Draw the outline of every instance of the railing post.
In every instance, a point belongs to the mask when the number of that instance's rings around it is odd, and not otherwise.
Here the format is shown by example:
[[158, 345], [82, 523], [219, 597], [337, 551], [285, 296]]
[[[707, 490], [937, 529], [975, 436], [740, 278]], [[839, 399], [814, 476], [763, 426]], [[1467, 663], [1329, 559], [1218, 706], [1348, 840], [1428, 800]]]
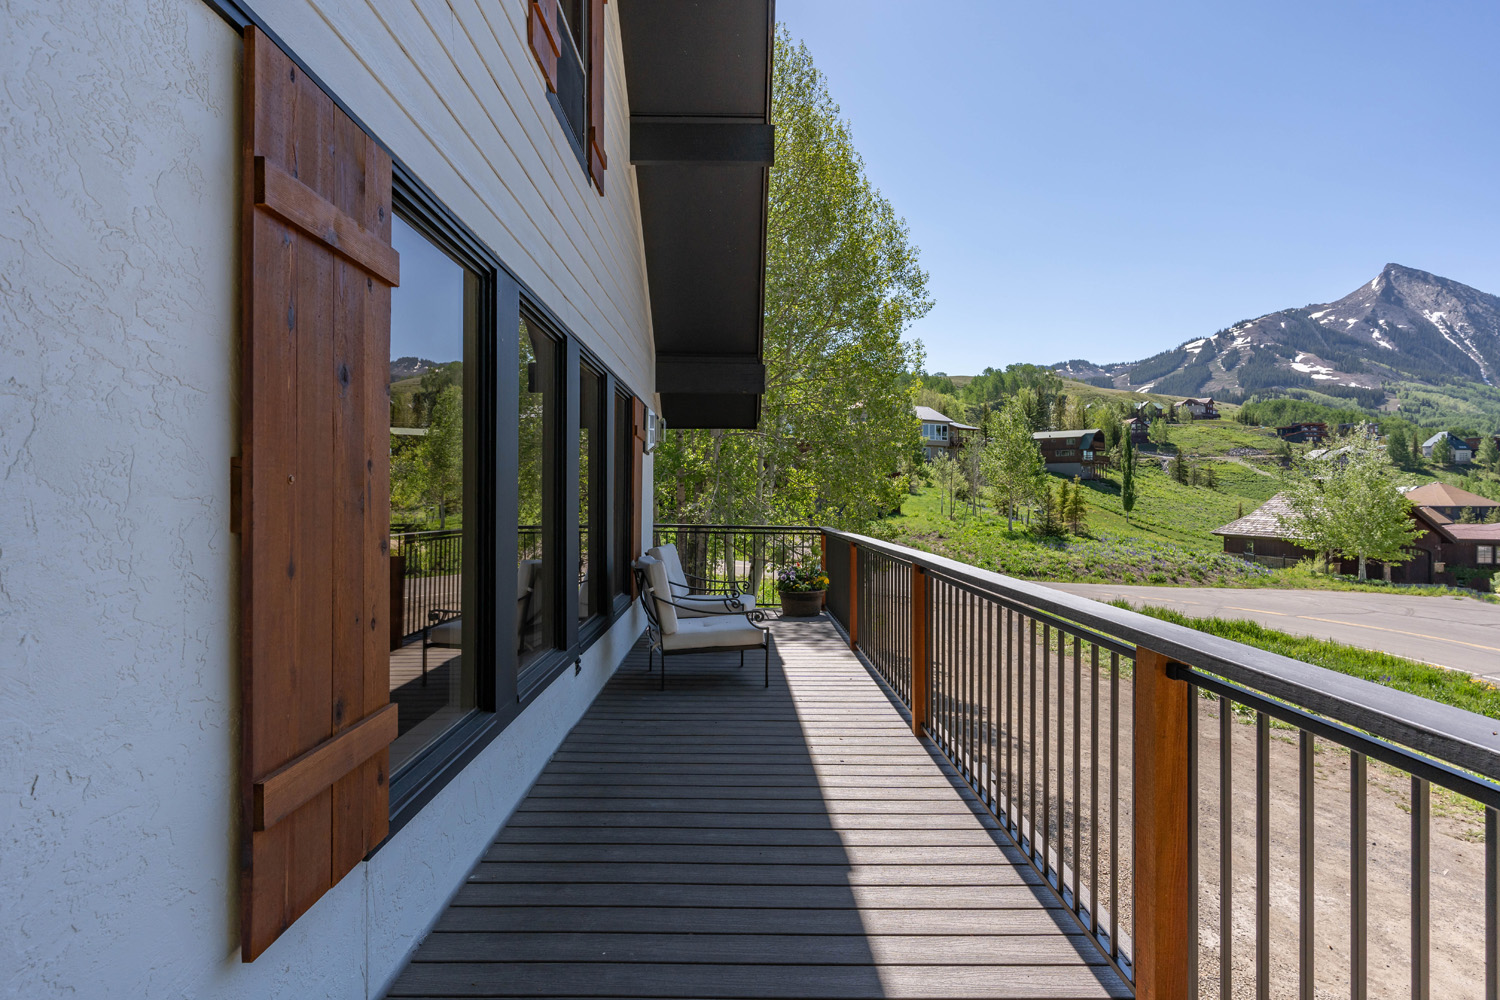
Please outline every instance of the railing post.
[[[828, 571], [829, 534], [826, 531], [821, 533], [820, 560], [823, 573], [827, 577]], [[823, 607], [827, 608], [827, 592], [825, 588], [822, 604]]]
[[851, 650], [857, 648], [858, 635], [858, 547], [851, 539], [849, 546], [849, 588], [848, 625], [849, 641]]
[[928, 686], [928, 649], [926, 572], [919, 566], [913, 565], [910, 591], [911, 597], [911, 672], [910, 705], [913, 733], [918, 736], [922, 735], [927, 714]]
[[1189, 880], [1189, 855], [1192, 848], [1189, 777], [1188, 711], [1192, 711], [1190, 684], [1168, 677], [1168, 657], [1139, 647], [1134, 660], [1133, 720], [1133, 842], [1135, 849], [1135, 980], [1137, 1000], [1186, 1000], [1189, 996], [1189, 949], [1194, 946], [1197, 928], [1190, 926], [1192, 894], [1198, 890]]

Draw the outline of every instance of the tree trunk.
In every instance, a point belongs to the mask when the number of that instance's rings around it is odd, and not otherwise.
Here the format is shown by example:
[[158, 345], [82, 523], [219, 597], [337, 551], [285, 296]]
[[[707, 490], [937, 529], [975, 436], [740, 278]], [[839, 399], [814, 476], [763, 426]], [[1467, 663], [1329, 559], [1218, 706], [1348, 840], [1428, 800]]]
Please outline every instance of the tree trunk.
[[1386, 561], [1383, 565], [1383, 575], [1384, 581], [1388, 584], [1392, 582], [1392, 567], [1390, 562]]
[[1366, 557], [1361, 553], [1358, 560], [1358, 579], [1361, 581], [1365, 581], [1367, 577]]

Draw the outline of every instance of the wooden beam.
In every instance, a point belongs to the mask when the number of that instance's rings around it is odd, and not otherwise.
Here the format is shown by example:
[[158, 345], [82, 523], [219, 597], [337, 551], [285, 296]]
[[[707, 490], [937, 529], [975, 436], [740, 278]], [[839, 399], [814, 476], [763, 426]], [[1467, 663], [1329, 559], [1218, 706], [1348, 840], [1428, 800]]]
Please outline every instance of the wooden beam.
[[254, 830], [267, 830], [393, 742], [398, 734], [398, 706], [392, 703], [284, 765], [254, 784]]
[[913, 733], [919, 736], [923, 734], [927, 710], [928, 677], [927, 591], [925, 571], [919, 566], [913, 564], [910, 589], [911, 605], [911, 682], [910, 705]]
[[729, 393], [744, 394], [762, 394], [765, 390], [765, 365], [755, 356], [679, 355], [657, 355], [656, 389], [660, 393], [707, 394], [718, 395]]
[[1190, 685], [1167, 676], [1168, 657], [1142, 647], [1137, 650], [1134, 664], [1133, 755], [1135, 878], [1137, 896], [1135, 942], [1136, 995], [1141, 1000], [1186, 1000], [1189, 996], [1189, 947], [1197, 928], [1190, 926], [1191, 896], [1198, 888], [1189, 881], [1191, 840], [1189, 824], [1197, 820], [1190, 815], [1188, 713], [1193, 710]]
[[362, 227], [359, 222], [299, 180], [262, 156], [254, 158], [254, 197], [256, 206], [265, 209], [309, 236], [322, 242], [334, 251], [377, 278], [393, 286], [399, 285], [399, 254], [386, 240]]
[[630, 133], [631, 162], [637, 165], [688, 163], [723, 163], [772, 165], [774, 161], [774, 126], [768, 123], [753, 121], [685, 121], [673, 119], [632, 118]]

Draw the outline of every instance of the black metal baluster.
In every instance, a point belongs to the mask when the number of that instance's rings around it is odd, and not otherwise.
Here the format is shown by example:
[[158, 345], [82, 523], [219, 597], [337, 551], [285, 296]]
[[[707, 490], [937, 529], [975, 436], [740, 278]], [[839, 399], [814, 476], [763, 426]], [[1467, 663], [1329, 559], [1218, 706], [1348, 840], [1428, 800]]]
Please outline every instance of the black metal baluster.
[[1351, 997], [1355, 1000], [1366, 1000], [1368, 992], [1368, 964], [1367, 797], [1366, 789], [1367, 771], [1367, 759], [1363, 753], [1351, 753], [1350, 844], [1351, 848], [1350, 875]]
[[1257, 873], [1255, 913], [1256, 933], [1256, 994], [1259, 1000], [1269, 1000], [1269, 886], [1270, 793], [1269, 720], [1264, 712], [1257, 712], [1256, 729], [1256, 869]]
[[1220, 928], [1220, 1000], [1232, 1000], [1232, 969], [1233, 937], [1232, 905], [1233, 893], [1233, 837], [1232, 706], [1227, 696], [1221, 695], [1219, 699], [1220, 721], [1220, 845]]
[[1301, 1000], [1313, 1000], [1315, 963], [1314, 920], [1314, 885], [1315, 873], [1314, 850], [1315, 821], [1314, 808], [1315, 781], [1313, 735], [1303, 729], [1299, 734], [1299, 808], [1300, 830], [1299, 840], [1300, 866], [1299, 938], [1300, 944], [1299, 971], [1299, 989]]
[[1430, 992], [1430, 786], [1426, 780], [1412, 775], [1411, 784], [1411, 993], [1413, 1000], [1428, 1000]]
[[1486, 1000], [1500, 1000], [1500, 812], [1493, 808], [1485, 809], [1485, 996]]
[[1190, 888], [1188, 926], [1192, 938], [1183, 945], [1188, 949], [1189, 967], [1189, 996], [1199, 996], [1199, 823], [1199, 688], [1190, 684], [1188, 690], [1189, 703], [1187, 720], [1188, 766], [1188, 883]]
[[1099, 930], [1099, 919], [1098, 914], [1101, 896], [1099, 882], [1099, 814], [1098, 803], [1099, 773], [1101, 764], [1099, 741], [1099, 646], [1091, 643], [1091, 672], [1090, 799], [1091, 872], [1089, 883], [1090, 894], [1089, 921], [1090, 932], [1097, 938]]
[[1120, 913], [1118, 877], [1119, 857], [1118, 807], [1119, 743], [1118, 721], [1119, 709], [1119, 654], [1111, 651], [1110, 704], [1110, 776], [1109, 789], [1110, 837], [1110, 955], [1117, 960], [1119, 956], [1118, 929]]

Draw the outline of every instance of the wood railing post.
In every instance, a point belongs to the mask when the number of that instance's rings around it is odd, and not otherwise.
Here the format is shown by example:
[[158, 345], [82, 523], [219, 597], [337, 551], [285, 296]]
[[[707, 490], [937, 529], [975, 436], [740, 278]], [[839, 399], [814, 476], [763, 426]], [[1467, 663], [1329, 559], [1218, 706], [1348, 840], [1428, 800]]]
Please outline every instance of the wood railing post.
[[858, 547], [851, 539], [849, 546], [849, 582], [848, 631], [851, 650], [857, 648], [858, 631]]
[[911, 672], [910, 705], [913, 732], [918, 736], [922, 735], [927, 714], [928, 678], [927, 594], [926, 585], [926, 572], [919, 566], [913, 565], [910, 591], [911, 599]]
[[1197, 818], [1189, 815], [1190, 787], [1188, 712], [1192, 711], [1190, 684], [1168, 677], [1168, 657], [1139, 647], [1134, 660], [1133, 721], [1133, 842], [1135, 849], [1135, 980], [1137, 1000], [1186, 1000], [1189, 996], [1189, 954], [1198, 929], [1190, 925], [1192, 895], [1198, 888], [1190, 882], [1191, 825]]

